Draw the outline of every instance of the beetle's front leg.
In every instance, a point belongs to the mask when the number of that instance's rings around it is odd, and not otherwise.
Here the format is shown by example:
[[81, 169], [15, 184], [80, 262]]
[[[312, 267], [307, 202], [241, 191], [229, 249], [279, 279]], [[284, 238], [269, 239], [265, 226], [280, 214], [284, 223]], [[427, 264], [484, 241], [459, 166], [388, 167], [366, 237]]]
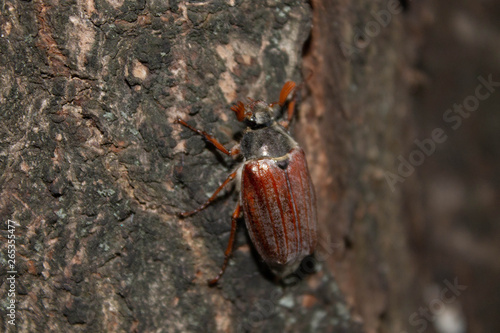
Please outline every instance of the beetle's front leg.
[[202, 136], [208, 141], [212, 143], [218, 150], [229, 156], [234, 156], [239, 154], [240, 152], [239, 146], [236, 146], [231, 149], [228, 149], [221, 144], [218, 140], [211, 135], [204, 131], [195, 128], [180, 118], [177, 118], [176, 122], [179, 123], [184, 126], [196, 133]]

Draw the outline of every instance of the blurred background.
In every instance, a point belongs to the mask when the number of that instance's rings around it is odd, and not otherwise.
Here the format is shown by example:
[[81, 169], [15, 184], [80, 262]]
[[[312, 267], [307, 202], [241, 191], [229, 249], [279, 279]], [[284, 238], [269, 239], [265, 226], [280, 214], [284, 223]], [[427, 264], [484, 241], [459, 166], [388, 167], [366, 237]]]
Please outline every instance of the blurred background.
[[[436, 145], [436, 150], [417, 170], [416, 181], [404, 185], [419, 187], [425, 209], [419, 214], [414, 210], [415, 220], [410, 223], [412, 249], [428, 284], [424, 291], [424, 296], [429, 302], [439, 296], [439, 292], [448, 286], [444, 282], [457, 280], [462, 289], [443, 311], [435, 303], [436, 313], [440, 314], [433, 327], [440, 332], [500, 332], [500, 282], [500, 156], [500, 1], [446, 1], [429, 1], [408, 2], [410, 13], [413, 9], [425, 28], [414, 32], [420, 43], [420, 57], [416, 62], [420, 82], [414, 92], [413, 113], [418, 125], [418, 140], [429, 139], [434, 128], [442, 128], [449, 139]], [[483, 80], [496, 82], [496, 86], [485, 89]], [[484, 98], [475, 98], [477, 89], [484, 94]], [[418, 331], [423, 326], [423, 322], [413, 326]], [[413, 203], [407, 202], [408, 209], [414, 207]], [[462, 104], [463, 114], [458, 111]]]

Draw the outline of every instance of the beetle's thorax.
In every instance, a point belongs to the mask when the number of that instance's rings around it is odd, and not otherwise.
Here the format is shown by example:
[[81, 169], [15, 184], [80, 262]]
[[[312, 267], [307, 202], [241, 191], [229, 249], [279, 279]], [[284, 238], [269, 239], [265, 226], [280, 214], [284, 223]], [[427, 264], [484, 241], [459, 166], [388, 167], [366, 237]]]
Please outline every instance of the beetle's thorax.
[[244, 134], [240, 144], [242, 154], [246, 160], [256, 159], [265, 157], [272, 158], [276, 158], [283, 157], [292, 150], [291, 149], [298, 146], [297, 142], [288, 134], [284, 128], [275, 122], [273, 122], [270, 126], [254, 129], [248, 128]]

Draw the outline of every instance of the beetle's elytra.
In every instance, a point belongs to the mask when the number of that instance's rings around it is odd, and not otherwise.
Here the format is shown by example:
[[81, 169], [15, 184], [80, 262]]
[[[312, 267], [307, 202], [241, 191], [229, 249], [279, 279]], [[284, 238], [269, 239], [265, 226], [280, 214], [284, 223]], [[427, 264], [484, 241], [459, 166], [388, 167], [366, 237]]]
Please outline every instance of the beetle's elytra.
[[[240, 194], [236, 208], [233, 213], [231, 231], [223, 265], [217, 277], [209, 281], [210, 285], [216, 284], [224, 272], [231, 254], [236, 230], [236, 222], [242, 210], [250, 237], [257, 251], [263, 260], [277, 276], [284, 277], [297, 269], [303, 259], [314, 252], [317, 241], [317, 219], [315, 193], [303, 151], [287, 131], [288, 126], [293, 115], [295, 103], [296, 87], [295, 82], [287, 81], [281, 90], [279, 102], [269, 103], [258, 100], [252, 100], [246, 105], [240, 101], [231, 108], [236, 114], [238, 120], [246, 123], [247, 127], [239, 144], [229, 150], [207, 133], [191, 126], [181, 119], [177, 119], [178, 123], [201, 135], [223, 153], [232, 156], [243, 156], [243, 162], [229, 176], [207, 201], [196, 210], [181, 213], [180, 216], [188, 216], [200, 211], [213, 201], [221, 190], [232, 180], [236, 178]], [[286, 105], [289, 95], [293, 96], [288, 104], [288, 119], [280, 123], [276, 121], [277, 112]]]

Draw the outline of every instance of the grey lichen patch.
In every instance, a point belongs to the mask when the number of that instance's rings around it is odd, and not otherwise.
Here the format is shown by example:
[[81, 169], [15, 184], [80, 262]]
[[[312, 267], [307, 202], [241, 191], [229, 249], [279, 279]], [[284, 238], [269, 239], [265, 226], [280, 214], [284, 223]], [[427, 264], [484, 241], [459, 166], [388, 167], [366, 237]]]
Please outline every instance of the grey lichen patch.
[[62, 208], [60, 209], [56, 212], [56, 213], [59, 218], [64, 219], [67, 215]]
[[114, 189], [105, 189], [101, 190], [97, 190], [98, 194], [104, 197], [109, 197], [115, 194], [116, 193]]
[[283, 297], [279, 300], [279, 305], [284, 306], [282, 307], [288, 308], [290, 309], [294, 307], [295, 304], [294, 295], [290, 294]]

